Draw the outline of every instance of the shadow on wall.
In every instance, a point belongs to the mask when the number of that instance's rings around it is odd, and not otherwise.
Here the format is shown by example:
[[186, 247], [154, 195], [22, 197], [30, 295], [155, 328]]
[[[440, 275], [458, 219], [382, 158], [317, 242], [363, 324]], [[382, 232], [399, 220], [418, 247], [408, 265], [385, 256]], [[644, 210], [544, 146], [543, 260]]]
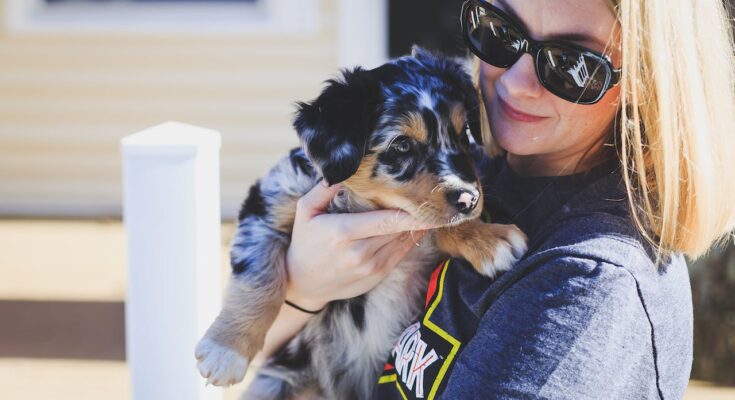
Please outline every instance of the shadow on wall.
[[721, 384], [735, 386], [735, 295], [735, 245], [730, 243], [725, 247], [713, 252], [690, 265], [690, 275], [692, 288], [694, 319], [694, 351], [691, 378], [715, 382]]

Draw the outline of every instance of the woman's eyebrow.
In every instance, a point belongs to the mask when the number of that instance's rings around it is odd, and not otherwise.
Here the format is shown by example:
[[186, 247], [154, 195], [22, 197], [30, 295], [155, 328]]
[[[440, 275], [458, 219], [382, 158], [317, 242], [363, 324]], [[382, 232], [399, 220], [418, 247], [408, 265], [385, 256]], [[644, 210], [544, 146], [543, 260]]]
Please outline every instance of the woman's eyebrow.
[[605, 48], [605, 43], [593, 36], [587, 34], [581, 33], [561, 33], [551, 35], [546, 39], [549, 40], [572, 41], [577, 42], [584, 42], [593, 43], [600, 46], [600, 50]]
[[[548, 36], [545, 40], [550, 40], [569, 41], [593, 43], [599, 45], [602, 50], [606, 44], [596, 37], [585, 33], [560, 33], [558, 34], [553, 34]], [[504, 0], [495, 0], [495, 2], [501, 4], [504, 11], [520, 23], [522, 24], [524, 29], [528, 31], [528, 28], [520, 17], [516, 13], [514, 9]]]
[[527, 28], [520, 17], [516, 14], [515, 10], [504, 0], [495, 0], [495, 3], [501, 4], [502, 5], [502, 9], [517, 21], [523, 25], [523, 28], [527, 30]]

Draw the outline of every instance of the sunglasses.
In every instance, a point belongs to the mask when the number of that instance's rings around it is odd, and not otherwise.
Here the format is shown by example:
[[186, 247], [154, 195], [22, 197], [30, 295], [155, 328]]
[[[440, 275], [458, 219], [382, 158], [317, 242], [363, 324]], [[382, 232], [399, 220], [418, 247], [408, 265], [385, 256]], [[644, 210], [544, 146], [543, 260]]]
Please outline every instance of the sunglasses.
[[598, 102], [608, 90], [620, 81], [621, 69], [615, 69], [609, 57], [586, 48], [571, 43], [556, 41], [535, 41], [531, 39], [518, 22], [501, 10], [483, 0], [467, 0], [462, 4], [461, 25], [464, 40], [470, 51], [483, 61], [496, 67], [507, 68], [511, 66], [525, 53], [531, 54], [534, 60], [536, 74], [542, 86], [555, 95], [565, 100], [580, 104], [593, 104]]

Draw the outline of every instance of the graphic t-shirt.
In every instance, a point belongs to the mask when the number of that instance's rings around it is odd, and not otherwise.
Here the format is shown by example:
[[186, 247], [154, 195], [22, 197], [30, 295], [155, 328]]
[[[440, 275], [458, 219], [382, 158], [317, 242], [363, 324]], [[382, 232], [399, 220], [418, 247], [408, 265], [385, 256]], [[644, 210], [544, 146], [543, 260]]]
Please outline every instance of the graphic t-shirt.
[[610, 159], [584, 173], [558, 177], [523, 177], [512, 172], [503, 156], [489, 160], [478, 147], [474, 155], [485, 193], [485, 209], [494, 223], [516, 223], [529, 237], [529, 252], [510, 270], [492, 280], [479, 275], [464, 259], [448, 259], [434, 268], [426, 294], [425, 313], [404, 331], [390, 354], [374, 393], [374, 399], [518, 399], [535, 398], [568, 399], [616, 399], [681, 398], [687, 385], [692, 359], [692, 313], [691, 292], [685, 259], [675, 252], [656, 270], [652, 252], [634, 228], [629, 215], [627, 200], [617, 160]]

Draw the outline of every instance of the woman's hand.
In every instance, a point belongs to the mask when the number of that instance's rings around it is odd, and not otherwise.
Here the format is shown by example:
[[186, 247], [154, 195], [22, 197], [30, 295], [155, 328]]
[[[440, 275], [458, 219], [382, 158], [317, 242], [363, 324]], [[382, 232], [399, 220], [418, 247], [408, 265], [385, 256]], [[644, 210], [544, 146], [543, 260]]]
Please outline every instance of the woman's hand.
[[323, 180], [298, 201], [290, 246], [286, 258], [289, 281], [286, 299], [300, 306], [312, 310], [319, 310], [332, 300], [351, 298], [367, 292], [378, 284], [418, 242], [429, 226], [412, 218], [408, 213], [398, 210], [381, 210], [359, 213], [329, 214], [325, 211], [330, 201], [343, 186], [338, 184], [328, 188]]

